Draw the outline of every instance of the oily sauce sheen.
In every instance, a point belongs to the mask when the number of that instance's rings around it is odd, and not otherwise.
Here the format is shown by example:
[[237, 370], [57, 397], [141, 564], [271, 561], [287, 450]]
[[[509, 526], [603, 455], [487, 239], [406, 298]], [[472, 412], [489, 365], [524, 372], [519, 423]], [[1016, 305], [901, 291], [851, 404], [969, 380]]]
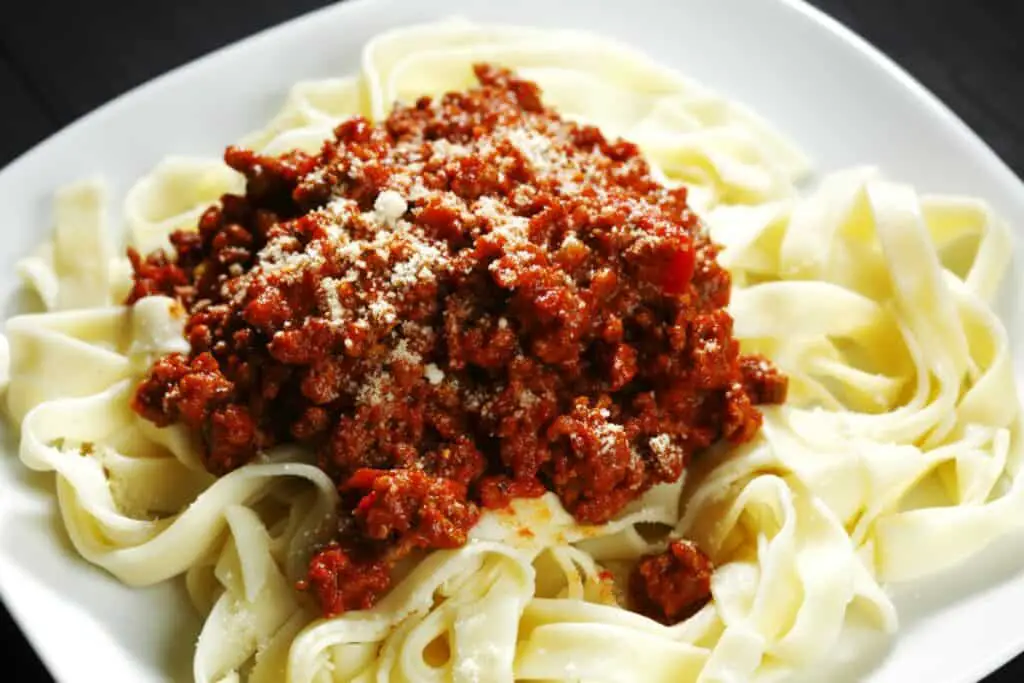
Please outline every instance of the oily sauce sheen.
[[[538, 87], [501, 69], [482, 65], [475, 68], [480, 87], [398, 107], [378, 126], [358, 117], [344, 122], [316, 156], [293, 152], [277, 158], [229, 147], [224, 160], [248, 179], [244, 196], [226, 195], [202, 216], [197, 230], [173, 234], [174, 254], [130, 255], [135, 275], [129, 303], [153, 294], [173, 295], [190, 311], [186, 332], [192, 351], [156, 361], [134, 395], [134, 410], [158, 425], [183, 424], [202, 437], [204, 463], [211, 472], [224, 475], [278, 443], [301, 443], [316, 451], [320, 467], [338, 484], [342, 502], [335, 540], [314, 554], [304, 587], [316, 593], [326, 616], [369, 607], [388, 588], [393, 565], [416, 550], [460, 547], [483, 509], [552, 491], [581, 523], [604, 523], [655, 484], [679, 479], [689, 459], [720, 439], [749, 441], [762, 423], [756, 404], [784, 401], [787, 381], [764, 358], [740, 355], [727, 312], [731, 280], [681, 188], [668, 189], [656, 181], [633, 143], [606, 140], [597, 128], [567, 122], [542, 104]], [[711, 565], [695, 547], [675, 543], [665, 554], [639, 562], [630, 586], [634, 608], [669, 623], [707, 601]]]

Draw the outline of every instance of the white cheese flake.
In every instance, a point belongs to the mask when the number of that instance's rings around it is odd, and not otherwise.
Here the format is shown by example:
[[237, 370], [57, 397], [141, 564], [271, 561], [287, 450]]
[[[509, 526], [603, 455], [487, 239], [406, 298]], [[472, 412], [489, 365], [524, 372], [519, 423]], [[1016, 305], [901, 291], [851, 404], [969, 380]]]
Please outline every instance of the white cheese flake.
[[374, 205], [374, 212], [378, 221], [392, 227], [397, 220], [403, 216], [406, 212], [408, 207], [405, 198], [400, 194], [393, 190], [385, 190], [378, 195]]
[[433, 385], [438, 385], [444, 380], [445, 374], [435, 363], [429, 363], [424, 368], [424, 374], [429, 383]]

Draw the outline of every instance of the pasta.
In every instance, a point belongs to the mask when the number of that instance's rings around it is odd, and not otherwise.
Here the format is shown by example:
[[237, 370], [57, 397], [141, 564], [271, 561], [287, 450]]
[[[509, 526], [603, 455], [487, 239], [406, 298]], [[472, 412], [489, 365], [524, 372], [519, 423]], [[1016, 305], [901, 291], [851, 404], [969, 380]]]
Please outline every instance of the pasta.
[[[197, 683], [372, 681], [735, 681], [780, 679], [827, 654], [854, 614], [886, 633], [897, 629], [897, 614], [883, 587], [888, 582], [911, 580], [965, 559], [1024, 519], [1020, 416], [1006, 331], [990, 306], [1010, 255], [1008, 229], [983, 202], [971, 198], [922, 195], [865, 167], [829, 174], [804, 194], [795, 186], [809, 169], [805, 155], [751, 112], [631, 50], [588, 34], [451, 21], [384, 32], [365, 48], [359, 76], [296, 84], [278, 117], [242, 142], [259, 151], [315, 150], [341, 119], [360, 113], [379, 120], [393, 103], [468, 87], [474, 61], [499, 63], [540, 84], [547, 102], [567, 116], [636, 142], [667, 184], [686, 184], [733, 278], [731, 313], [744, 349], [769, 356], [791, 380], [788, 404], [765, 409], [764, 426], [753, 442], [698, 460], [678, 483], [658, 485], [607, 525], [579, 525], [551, 493], [485, 514], [462, 549], [435, 551], [414, 564], [374, 608], [320, 620], [294, 586], [310, 550], [334, 523], [336, 487], [301, 448], [281, 447], [219, 479], [205, 472], [190, 435], [178, 427], [156, 428], [129, 408], [130, 391], [156, 357], [184, 349], [184, 310], [171, 298], [149, 297], [122, 307], [132, 271], [109, 238], [106, 189], [93, 179], [58, 192], [54, 238], [18, 266], [47, 311], [8, 320], [8, 414], [21, 428], [20, 459], [31, 469], [55, 472], [62, 518], [77, 551], [127, 584], [142, 586], [184, 576], [189, 595], [206, 619], [196, 647], [193, 675]], [[652, 524], [696, 541], [714, 560], [713, 601], [685, 622], [667, 627], [621, 608], [607, 577], [666, 544], [642, 532]], [[171, 230], [194, 226], [204, 208], [240, 186], [240, 177], [218, 160], [169, 158], [136, 184], [123, 201], [129, 244], [145, 252], [164, 245]]]

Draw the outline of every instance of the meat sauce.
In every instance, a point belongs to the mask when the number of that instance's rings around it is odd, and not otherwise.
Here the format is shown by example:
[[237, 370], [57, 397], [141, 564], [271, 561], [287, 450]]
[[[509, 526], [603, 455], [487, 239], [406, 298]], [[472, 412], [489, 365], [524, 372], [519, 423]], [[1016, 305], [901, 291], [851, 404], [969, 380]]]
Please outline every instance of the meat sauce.
[[691, 616], [707, 603], [711, 595], [711, 578], [713, 567], [710, 559], [693, 544], [684, 540], [670, 542], [668, 549], [663, 553], [642, 558], [631, 574], [629, 582], [629, 595], [632, 608], [638, 612], [666, 624], [677, 623]]
[[[319, 465], [338, 485], [342, 501], [335, 540], [314, 555], [304, 587], [316, 594], [326, 616], [369, 607], [388, 588], [390, 567], [413, 551], [461, 546], [482, 510], [552, 491], [581, 523], [603, 523], [656, 483], [677, 481], [690, 459], [721, 438], [737, 444], [753, 437], [762, 422], [756, 404], [784, 401], [787, 382], [765, 358], [740, 355], [727, 311], [731, 279], [716, 261], [717, 248], [687, 205], [686, 190], [659, 185], [633, 143], [607, 139], [594, 127], [568, 122], [543, 105], [538, 87], [502, 69], [480, 65], [475, 88], [398, 107], [378, 126], [358, 117], [345, 121], [317, 155], [294, 152], [275, 158], [229, 147], [224, 160], [247, 178], [245, 195], [228, 195], [204, 213], [196, 230], [172, 234], [173, 253], [130, 254], [135, 282], [127, 303], [158, 293], [178, 298], [188, 310], [189, 353], [166, 356], [155, 363], [134, 394], [134, 410], [157, 425], [182, 424], [201, 436], [205, 466], [215, 475], [229, 473], [278, 443], [300, 443], [316, 452]], [[706, 565], [671, 554], [639, 563], [633, 593], [641, 610], [670, 621], [707, 597]]]

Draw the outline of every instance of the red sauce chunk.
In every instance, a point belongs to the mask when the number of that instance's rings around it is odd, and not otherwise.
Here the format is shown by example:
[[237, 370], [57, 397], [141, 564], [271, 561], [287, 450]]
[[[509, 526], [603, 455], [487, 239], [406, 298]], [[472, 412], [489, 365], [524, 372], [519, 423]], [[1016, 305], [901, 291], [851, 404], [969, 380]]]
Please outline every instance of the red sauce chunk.
[[762, 421], [755, 405], [784, 401], [787, 381], [763, 358], [740, 355], [728, 313], [730, 275], [716, 263], [717, 248], [687, 205], [686, 190], [659, 185], [633, 143], [607, 139], [595, 128], [566, 121], [542, 104], [537, 86], [495, 67], [477, 66], [478, 88], [398, 107], [378, 126], [358, 117], [345, 121], [316, 156], [295, 152], [277, 158], [229, 147], [224, 160], [247, 178], [245, 195], [227, 195], [203, 215], [196, 230], [172, 235], [173, 254], [130, 255], [135, 275], [129, 303], [157, 293], [176, 297], [188, 310], [189, 355], [170, 355], [156, 362], [134, 394], [134, 410], [157, 425], [184, 424], [202, 438], [204, 464], [213, 474], [227, 474], [278, 443], [309, 446], [343, 495], [336, 539], [312, 559], [307, 585], [319, 598], [326, 615], [368, 607], [387, 589], [390, 568], [413, 551], [461, 546], [483, 508], [553, 491], [581, 523], [604, 523], [656, 483], [678, 480], [689, 459], [721, 438], [740, 443], [753, 437]]
[[699, 611], [711, 598], [712, 561], [693, 544], [685, 540], [673, 541], [664, 553], [643, 558], [634, 569], [630, 577], [629, 591], [632, 609], [665, 624], [673, 624], [684, 620]]

